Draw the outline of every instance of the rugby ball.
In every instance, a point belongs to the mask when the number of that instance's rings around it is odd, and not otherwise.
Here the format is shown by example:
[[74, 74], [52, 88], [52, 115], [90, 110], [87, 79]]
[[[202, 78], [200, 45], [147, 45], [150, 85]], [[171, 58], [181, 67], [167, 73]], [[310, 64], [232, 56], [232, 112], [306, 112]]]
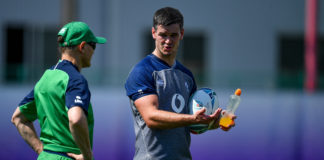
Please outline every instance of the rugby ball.
[[[189, 113], [192, 114], [193, 114], [204, 107], [206, 108], [205, 114], [208, 115], [212, 115], [219, 106], [219, 102], [216, 93], [213, 89], [207, 88], [202, 88], [200, 89], [199, 89], [195, 92], [192, 95], [189, 100]], [[207, 131], [209, 126], [208, 124], [193, 124], [195, 125], [190, 125], [190, 131], [195, 134], [199, 134], [203, 133]]]

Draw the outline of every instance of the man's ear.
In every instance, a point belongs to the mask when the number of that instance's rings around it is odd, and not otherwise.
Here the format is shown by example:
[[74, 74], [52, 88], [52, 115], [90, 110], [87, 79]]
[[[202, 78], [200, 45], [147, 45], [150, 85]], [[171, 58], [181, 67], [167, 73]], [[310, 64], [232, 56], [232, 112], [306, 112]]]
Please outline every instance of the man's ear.
[[152, 27], [152, 36], [155, 41], [156, 38], [156, 34], [155, 36], [156, 31], [154, 27]]
[[183, 40], [184, 33], [184, 29], [181, 29], [180, 34], [181, 38], [180, 36], [180, 40]]
[[82, 41], [78, 46], [79, 51], [82, 52], [84, 47], [86, 43], [85, 41]]

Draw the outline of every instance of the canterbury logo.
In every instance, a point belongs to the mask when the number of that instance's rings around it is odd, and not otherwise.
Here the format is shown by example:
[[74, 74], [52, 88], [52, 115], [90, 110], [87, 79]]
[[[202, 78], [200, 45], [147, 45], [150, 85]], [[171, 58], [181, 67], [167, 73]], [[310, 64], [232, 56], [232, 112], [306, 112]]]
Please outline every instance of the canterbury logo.
[[78, 103], [83, 104], [83, 103], [80, 96], [76, 96], [75, 100], [73, 101], [76, 103]]

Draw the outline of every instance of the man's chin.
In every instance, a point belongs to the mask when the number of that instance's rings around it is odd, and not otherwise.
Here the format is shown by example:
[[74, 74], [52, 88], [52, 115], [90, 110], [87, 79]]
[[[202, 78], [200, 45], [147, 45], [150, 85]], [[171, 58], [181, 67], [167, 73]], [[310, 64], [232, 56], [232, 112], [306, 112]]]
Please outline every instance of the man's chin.
[[163, 52], [163, 56], [170, 56], [174, 53], [171, 52]]

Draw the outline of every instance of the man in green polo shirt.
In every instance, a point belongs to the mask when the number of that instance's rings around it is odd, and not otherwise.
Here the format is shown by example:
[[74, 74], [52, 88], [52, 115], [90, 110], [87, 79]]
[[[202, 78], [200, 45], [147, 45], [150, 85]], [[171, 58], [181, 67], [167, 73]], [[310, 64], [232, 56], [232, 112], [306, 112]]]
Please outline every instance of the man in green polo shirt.
[[[46, 71], [29, 94], [20, 102], [19, 106], [12, 115], [12, 122], [16, 127], [23, 139], [31, 146], [33, 150], [39, 154], [38, 160], [63, 160], [80, 159], [89, 160], [93, 159], [92, 150], [93, 127], [94, 123], [93, 112], [90, 100], [91, 95], [89, 90], [87, 81], [80, 72], [82, 68], [90, 67], [90, 62], [97, 43], [105, 43], [107, 39], [100, 37], [95, 37], [87, 24], [80, 22], [72, 22], [65, 25], [58, 33], [58, 42], [60, 51], [62, 56], [58, 63]], [[40, 136], [37, 135], [33, 123], [37, 118], [41, 129]]]

